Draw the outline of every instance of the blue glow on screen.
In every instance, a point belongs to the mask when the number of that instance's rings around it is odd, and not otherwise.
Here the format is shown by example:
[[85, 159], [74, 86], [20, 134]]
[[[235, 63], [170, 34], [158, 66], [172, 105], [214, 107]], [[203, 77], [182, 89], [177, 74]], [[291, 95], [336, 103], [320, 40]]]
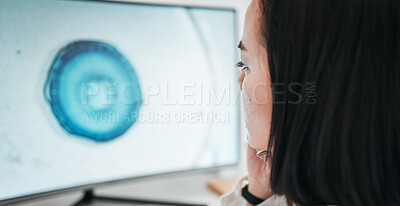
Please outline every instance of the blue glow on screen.
[[60, 50], [50, 70], [45, 90], [45, 94], [53, 111], [61, 126], [69, 133], [92, 139], [96, 141], [106, 141], [111, 140], [123, 134], [137, 119], [142, 101], [139, 83], [135, 71], [127, 60], [114, 48], [106, 43], [91, 41], [78, 41], [72, 43]]
[[85, 185], [151, 175], [232, 165], [239, 162], [239, 90], [236, 82], [237, 70], [234, 66], [237, 61], [236, 16], [234, 10], [191, 7], [165, 6], [95, 1], [21, 0], [0, 0], [0, 116], [0, 204], [7, 199]]

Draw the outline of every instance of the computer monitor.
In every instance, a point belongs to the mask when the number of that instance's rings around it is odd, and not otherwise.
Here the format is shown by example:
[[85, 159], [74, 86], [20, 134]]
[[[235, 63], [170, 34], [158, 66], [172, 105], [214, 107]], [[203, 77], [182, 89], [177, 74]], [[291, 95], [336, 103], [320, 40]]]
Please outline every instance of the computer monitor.
[[237, 59], [236, 46], [236, 13], [234, 8], [146, 4], [129, 2], [40, 0], [1, 0], [0, 5], [0, 195], [0, 205], [54, 192], [75, 189], [118, 181], [154, 175], [234, 165], [239, 162], [239, 127], [238, 88], [235, 81], [237, 72], [234, 66]]

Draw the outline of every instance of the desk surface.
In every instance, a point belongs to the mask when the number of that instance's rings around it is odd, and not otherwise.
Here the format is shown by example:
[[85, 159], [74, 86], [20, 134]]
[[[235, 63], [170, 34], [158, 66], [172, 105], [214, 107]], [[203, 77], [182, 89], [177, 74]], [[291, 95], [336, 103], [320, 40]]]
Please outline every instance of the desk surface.
[[[148, 178], [136, 180], [128, 183], [123, 183], [118, 185], [101, 188], [96, 189], [96, 194], [116, 197], [133, 198], [139, 198], [155, 200], [159, 200], [190, 203], [201, 204], [206, 204], [209, 206], [213, 206], [217, 205], [218, 196], [206, 187], [209, 180], [220, 176], [216, 174], [204, 173], [202, 174], [177, 174], [165, 176]], [[82, 193], [76, 192], [72, 192], [64, 194], [50, 197], [45, 199], [37, 200], [30, 202], [31, 203], [20, 204], [20, 206], [71, 206], [82, 197]], [[125, 205], [127, 204], [113, 204], [109, 203], [105, 204], [97, 204], [93, 204], [97, 206], [105, 205], [110, 206]]]

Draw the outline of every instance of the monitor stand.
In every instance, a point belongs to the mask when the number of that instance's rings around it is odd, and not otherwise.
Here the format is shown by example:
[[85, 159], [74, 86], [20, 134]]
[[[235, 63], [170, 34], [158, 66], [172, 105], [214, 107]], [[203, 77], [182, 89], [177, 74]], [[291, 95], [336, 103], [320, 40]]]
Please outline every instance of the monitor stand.
[[84, 197], [72, 206], [80, 206], [95, 205], [100, 202], [104, 204], [105, 203], [114, 203], [124, 205], [130, 204], [133, 205], [137, 204], [146, 205], [164, 205], [185, 206], [208, 206], [204, 204], [191, 204], [179, 202], [158, 201], [154, 200], [137, 199], [123, 198], [116, 197], [98, 196], [95, 195], [93, 189], [89, 189], [84, 191]]

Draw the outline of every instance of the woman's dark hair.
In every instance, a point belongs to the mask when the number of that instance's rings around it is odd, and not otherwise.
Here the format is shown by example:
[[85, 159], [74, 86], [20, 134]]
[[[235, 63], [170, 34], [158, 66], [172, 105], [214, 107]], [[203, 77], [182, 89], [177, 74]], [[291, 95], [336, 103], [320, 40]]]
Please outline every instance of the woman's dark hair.
[[268, 54], [271, 79], [273, 85], [284, 85], [285, 92], [273, 90], [274, 100], [269, 148], [273, 148], [273, 162], [271, 172], [271, 188], [278, 194], [285, 195], [287, 199], [303, 205], [320, 204], [365, 205], [400, 205], [400, 1], [396, 0], [260, 0], [263, 13], [263, 30]]

